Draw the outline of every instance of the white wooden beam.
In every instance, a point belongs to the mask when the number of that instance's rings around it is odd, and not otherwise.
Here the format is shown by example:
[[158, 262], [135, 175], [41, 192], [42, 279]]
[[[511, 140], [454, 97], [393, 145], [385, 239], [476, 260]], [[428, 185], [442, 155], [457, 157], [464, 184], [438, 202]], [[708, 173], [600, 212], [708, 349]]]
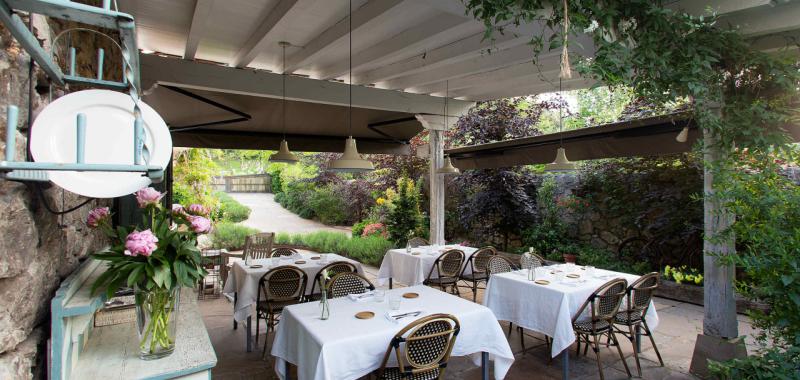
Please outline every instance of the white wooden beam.
[[[531, 95], [558, 91], [558, 77], [559, 71], [544, 72], [545, 77], [549, 79], [550, 83], [541, 79], [538, 74], [527, 77], [521, 77], [514, 80], [505, 81], [495, 86], [473, 87], [456, 91], [451, 91], [450, 96], [455, 98], [466, 99], [473, 101], [481, 101], [512, 97]], [[591, 87], [597, 81], [576, 77], [569, 80], [562, 81], [562, 89], [565, 91]]]
[[545, 29], [537, 23], [523, 25], [518, 27], [514, 26], [506, 27], [503, 34], [495, 33], [493, 40], [485, 39], [484, 33], [480, 32], [466, 38], [438, 48], [428, 51], [423, 54], [360, 74], [353, 79], [356, 84], [366, 84], [382, 82], [392, 79], [451, 64], [481, 55], [482, 51], [489, 49], [495, 49], [499, 51], [529, 42], [532, 36], [543, 33]]
[[298, 0], [280, 0], [259, 22], [257, 28], [244, 44], [238, 51], [230, 64], [236, 67], [245, 67], [253, 61], [264, 49], [268, 42], [267, 36], [274, 28], [287, 14], [294, 6]]
[[467, 12], [467, 10], [462, 0], [409, 0], [422, 5], [429, 7], [434, 8], [442, 12], [448, 13], [453, 15], [472, 18]]
[[[147, 90], [158, 84], [164, 84], [195, 89], [273, 98], [281, 98], [281, 75], [269, 72], [234, 68], [148, 54], [141, 56], [141, 73], [143, 89]], [[354, 107], [420, 114], [441, 114], [443, 98], [361, 86], [352, 86]], [[289, 100], [345, 106], [349, 105], [347, 95], [347, 84], [295, 76], [286, 77], [287, 87], [292, 89]], [[473, 101], [451, 100], [449, 104], [449, 112], [453, 115], [460, 115], [473, 105]]]
[[[392, 59], [394, 57], [400, 56], [409, 51], [417, 51], [423, 47], [427, 41], [433, 40], [452, 32], [456, 29], [468, 27], [475, 24], [473, 20], [444, 13], [440, 13], [427, 22], [414, 26], [353, 55], [353, 70], [358, 71], [361, 67], [377, 61]], [[347, 61], [343, 60], [320, 70], [316, 77], [323, 79], [337, 78], [347, 73], [349, 66]]]
[[723, 15], [750, 10], [757, 7], [770, 6], [773, 0], [713, 0], [709, 1], [684, 0], [665, 5], [669, 8], [682, 11], [694, 15], [705, 15], [709, 9], [719, 15]]
[[306, 44], [303, 49], [287, 58], [286, 66], [286, 72], [290, 73], [296, 71], [303, 66], [326, 47], [347, 36], [350, 31], [350, 27], [348, 17], [352, 17], [352, 29], [355, 31], [369, 22], [401, 4], [405, 0], [374, 0], [368, 2], [364, 5], [353, 12], [352, 16], [345, 17]]
[[792, 31], [800, 29], [800, 2], [792, 2], [785, 4], [777, 5], [773, 7], [761, 7], [726, 17], [720, 20], [723, 25], [727, 23], [734, 26], [738, 26], [742, 34], [749, 37], [762, 36], [770, 34]]
[[213, 8], [214, 0], [196, 0], [192, 21], [189, 33], [187, 37], [186, 44], [183, 56], [184, 59], [193, 60], [195, 57], [207, 20], [212, 8]]

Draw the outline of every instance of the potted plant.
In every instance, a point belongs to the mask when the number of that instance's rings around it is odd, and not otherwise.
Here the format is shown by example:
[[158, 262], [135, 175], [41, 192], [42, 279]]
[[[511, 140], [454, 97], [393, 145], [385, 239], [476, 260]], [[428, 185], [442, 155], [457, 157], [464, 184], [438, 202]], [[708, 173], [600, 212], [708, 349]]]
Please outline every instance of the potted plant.
[[110, 239], [111, 245], [92, 255], [96, 259], [108, 262], [106, 271], [93, 283], [93, 292], [103, 289], [110, 298], [122, 286], [134, 287], [135, 295], [137, 326], [140, 342], [140, 358], [144, 360], [158, 359], [169, 355], [174, 351], [181, 287], [193, 287], [206, 275], [201, 253], [197, 247], [197, 235], [210, 232], [211, 226], [207, 209], [200, 205], [192, 205], [187, 208], [178, 205], [166, 210], [159, 202], [164, 195], [151, 187], [135, 192], [137, 203], [144, 212], [144, 225], [149, 228], [141, 229], [136, 226], [111, 226], [109, 207], [93, 209], [87, 218], [87, 226], [102, 230]]
[[580, 249], [577, 245], [571, 244], [565, 244], [558, 250], [562, 253], [562, 257], [565, 263], [571, 263], [576, 264], [578, 258]]

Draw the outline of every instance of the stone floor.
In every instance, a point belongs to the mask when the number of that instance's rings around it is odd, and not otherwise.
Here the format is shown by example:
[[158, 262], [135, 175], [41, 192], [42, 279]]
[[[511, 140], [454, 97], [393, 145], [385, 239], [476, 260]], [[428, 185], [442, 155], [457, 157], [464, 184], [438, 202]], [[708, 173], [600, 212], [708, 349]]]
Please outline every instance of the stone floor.
[[[655, 339], [665, 363], [665, 367], [659, 366], [654, 352], [646, 338], [642, 344], [641, 361], [644, 379], [690, 379], [695, 378], [687, 373], [696, 337], [702, 330], [703, 307], [660, 298], [655, 300], [660, 320]], [[218, 363], [212, 372], [213, 378], [222, 380], [243, 379], [275, 379], [272, 357], [265, 361], [260, 360], [263, 346], [263, 325], [257, 351], [247, 353], [245, 349], [245, 330], [241, 324], [238, 330], [232, 330], [232, 304], [224, 297], [199, 301], [200, 309], [218, 357]], [[523, 379], [561, 379], [561, 362], [559, 358], [548, 361], [548, 353], [541, 334], [530, 332], [524, 333], [526, 352], [522, 350], [519, 334], [515, 331], [509, 339], [516, 359], [506, 378], [510, 380]], [[570, 374], [572, 379], [594, 379], [599, 378], [596, 360], [591, 352], [586, 356], [575, 357], [574, 345], [570, 357]], [[621, 360], [614, 349], [601, 347], [600, 355], [606, 379], [627, 379]], [[480, 369], [465, 358], [452, 358], [446, 374], [446, 379], [480, 379]], [[635, 365], [630, 344], [624, 340], [622, 347], [628, 364], [635, 375]], [[752, 334], [752, 328], [746, 318], [740, 315], [740, 334], [747, 335]], [[368, 278], [375, 279], [377, 272], [376, 268], [365, 267]], [[472, 298], [469, 290], [462, 292], [463, 297]], [[478, 302], [482, 297], [482, 291], [478, 292]], [[501, 322], [505, 329], [508, 324]]]

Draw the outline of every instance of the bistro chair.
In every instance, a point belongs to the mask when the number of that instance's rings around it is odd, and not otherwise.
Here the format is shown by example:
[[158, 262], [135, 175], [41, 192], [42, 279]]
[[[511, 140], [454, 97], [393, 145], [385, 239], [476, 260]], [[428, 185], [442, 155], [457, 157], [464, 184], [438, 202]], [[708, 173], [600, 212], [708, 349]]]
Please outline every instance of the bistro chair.
[[298, 251], [292, 248], [288, 247], [276, 247], [271, 250], [270, 257], [291, 257], [297, 255], [298, 255]]
[[357, 269], [355, 265], [349, 262], [345, 261], [336, 261], [325, 266], [321, 268], [319, 272], [315, 275], [311, 290], [309, 294], [309, 299], [317, 300], [321, 297], [315, 293], [318, 285], [322, 277], [322, 272], [329, 271], [332, 277], [341, 273], [356, 273]]
[[[467, 263], [464, 267], [459, 277], [460, 280], [470, 283], [473, 294], [473, 302], [476, 302], [478, 286], [481, 283], [486, 283], [488, 280], [488, 275], [486, 267], [489, 259], [497, 254], [496, 248], [489, 246], [480, 249], [476, 251], [467, 259]], [[472, 273], [466, 273], [468, 267]]]
[[374, 285], [369, 280], [357, 273], [353, 272], [346, 272], [344, 273], [340, 273], [331, 278], [327, 284], [330, 298], [344, 297], [350, 294], [361, 294], [375, 289]]
[[523, 269], [537, 268], [545, 265], [545, 261], [542, 257], [537, 254], [533, 253], [528, 253], [527, 258], [524, 254], [520, 256], [520, 267]]
[[[453, 294], [459, 295], [458, 287], [457, 285], [464, 261], [464, 253], [460, 250], [453, 249], [445, 252], [437, 258], [426, 279], [423, 283], [425, 285], [438, 287], [446, 293], [448, 286]], [[434, 272], [436, 272], [436, 276], [434, 278]]]
[[486, 271], [489, 276], [500, 273], [511, 272], [515, 267], [513, 263], [507, 258], [503, 256], [498, 255], [494, 255], [487, 260]]
[[[614, 328], [616, 332], [625, 336], [629, 339], [633, 346], [635, 360], [639, 377], [641, 377], [641, 367], [636, 342], [637, 336], [636, 332], [643, 328], [645, 333], [641, 334], [648, 336], [650, 340], [661, 366], [665, 365], [656, 345], [652, 333], [647, 324], [645, 317], [650, 306], [653, 294], [659, 284], [658, 281], [659, 275], [656, 271], [642, 276], [634, 282], [627, 288], [626, 295], [626, 303], [624, 309], [616, 314], [614, 321]], [[620, 327], [627, 327], [626, 331]]]
[[589, 296], [572, 319], [573, 328], [576, 334], [578, 355], [580, 352], [580, 346], [583, 341], [586, 345], [584, 349], [584, 356], [590, 344], [595, 353], [600, 379], [605, 380], [599, 354], [599, 342], [601, 337], [608, 337], [617, 350], [629, 378], [631, 374], [619, 344], [614, 333], [613, 324], [627, 290], [627, 283], [625, 279], [617, 278], [602, 285]]
[[249, 256], [252, 259], [260, 259], [269, 258], [272, 250], [275, 234], [271, 231], [266, 233], [260, 233], [247, 236], [245, 246], [243, 258], [246, 260]]
[[417, 248], [421, 246], [426, 246], [430, 245], [428, 241], [426, 239], [419, 237], [414, 237], [408, 240], [408, 244], [410, 248]]
[[[266, 319], [267, 335], [276, 326], [279, 321], [278, 319], [284, 307], [302, 302], [304, 297], [308, 278], [306, 273], [297, 267], [291, 266], [279, 266], [270, 270], [261, 277], [259, 281], [259, 289], [257, 297], [256, 309], [257, 313], [256, 322], [256, 345], [258, 341], [260, 319]], [[262, 355], [262, 359], [266, 357], [269, 340], [265, 336], [265, 343]]]
[[[460, 324], [455, 316], [446, 314], [435, 314], [419, 319], [411, 323], [396, 334], [392, 340], [385, 354], [380, 369], [373, 373], [378, 380], [399, 380], [403, 379], [414, 380], [443, 379], [446, 367], [460, 329]], [[393, 350], [396, 356], [397, 367], [386, 367]]]

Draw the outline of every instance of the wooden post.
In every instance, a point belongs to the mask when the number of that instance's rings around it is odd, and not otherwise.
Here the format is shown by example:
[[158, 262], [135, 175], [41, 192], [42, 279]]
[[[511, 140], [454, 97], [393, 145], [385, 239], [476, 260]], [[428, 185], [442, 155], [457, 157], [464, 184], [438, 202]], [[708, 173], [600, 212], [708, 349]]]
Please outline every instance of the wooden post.
[[442, 166], [444, 162], [444, 131], [447, 127], [444, 123], [444, 117], [435, 115], [416, 115], [416, 117], [429, 132], [429, 141], [430, 151], [429, 162], [430, 208], [430, 243], [443, 245], [445, 242], [444, 232], [445, 228], [444, 223], [445, 216], [444, 207], [445, 200], [443, 174], [436, 174], [436, 170]]

